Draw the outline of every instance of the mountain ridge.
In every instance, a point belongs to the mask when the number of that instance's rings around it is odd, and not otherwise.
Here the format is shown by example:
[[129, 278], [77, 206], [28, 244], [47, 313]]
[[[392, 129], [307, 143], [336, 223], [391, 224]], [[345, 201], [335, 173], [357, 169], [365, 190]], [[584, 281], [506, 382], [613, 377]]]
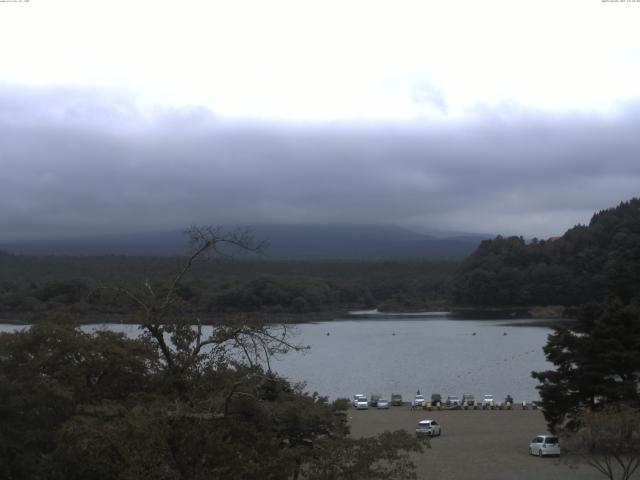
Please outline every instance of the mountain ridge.
[[[414, 232], [402, 227], [391, 225], [311, 225], [259, 224], [248, 227], [255, 238], [268, 244], [265, 254], [266, 258], [274, 260], [389, 260], [407, 259], [442, 260], [461, 260], [471, 253], [486, 236], [466, 233], [459, 236], [443, 237]], [[187, 253], [187, 237], [183, 232], [172, 230], [159, 232], [82, 236], [44, 240], [37, 239], [9, 242], [0, 242], [0, 250], [14, 254], [41, 255], [122, 255], [164, 256], [183, 255]]]

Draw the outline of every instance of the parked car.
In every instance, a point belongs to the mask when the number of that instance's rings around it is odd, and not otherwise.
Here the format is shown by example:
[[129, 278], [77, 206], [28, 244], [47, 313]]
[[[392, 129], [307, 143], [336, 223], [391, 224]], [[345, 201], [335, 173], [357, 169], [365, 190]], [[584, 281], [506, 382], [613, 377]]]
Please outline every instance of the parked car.
[[466, 405], [470, 406], [475, 404], [475, 399], [474, 395], [470, 394], [463, 394], [462, 396], [461, 405]]
[[391, 396], [391, 404], [394, 406], [401, 406], [403, 403], [403, 399], [401, 394], [393, 393]]
[[381, 398], [381, 395], [377, 394], [372, 394], [370, 397], [370, 402], [369, 402], [371, 407], [376, 407], [380, 398]]
[[355, 408], [357, 405], [357, 403], [363, 400], [365, 401], [367, 400], [365, 395], [361, 394], [355, 394], [353, 397], [352, 404]]
[[483, 397], [482, 403], [482, 407], [484, 408], [488, 408], [494, 405], [495, 405], [494, 395], [486, 394]]
[[417, 394], [415, 397], [412, 405], [416, 407], [420, 407], [424, 406], [426, 401], [425, 400], [424, 396], [420, 394]]
[[359, 396], [355, 401], [354, 407], [359, 410], [362, 409], [367, 409], [369, 408], [369, 404], [368, 400], [366, 396]]
[[446, 404], [447, 408], [455, 409], [459, 409], [461, 407], [461, 403], [459, 397], [451, 395], [447, 397]]
[[560, 447], [559, 442], [557, 437], [552, 435], [542, 434], [544, 435], [539, 435], [534, 438], [529, 446], [529, 454], [532, 455], [544, 456], [551, 455], [560, 456]]
[[377, 400], [377, 408], [380, 409], [389, 409], [390, 405], [390, 403], [388, 400], [381, 398]]
[[435, 393], [431, 395], [431, 401], [432, 405], [436, 405], [438, 402], [442, 403], [442, 397], [440, 394], [436, 393]]
[[416, 436], [440, 436], [442, 431], [440, 425], [434, 420], [426, 419], [428, 420], [421, 420], [418, 424], [416, 431]]

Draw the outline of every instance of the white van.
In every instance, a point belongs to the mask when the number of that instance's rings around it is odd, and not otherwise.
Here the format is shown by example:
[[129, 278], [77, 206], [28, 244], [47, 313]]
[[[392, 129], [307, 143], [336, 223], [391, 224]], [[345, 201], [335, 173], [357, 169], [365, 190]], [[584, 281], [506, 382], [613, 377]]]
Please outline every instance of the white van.
[[560, 447], [558, 439], [556, 436], [549, 435], [543, 434], [535, 437], [530, 444], [529, 449], [529, 455], [537, 455], [540, 457], [550, 455], [560, 456]]

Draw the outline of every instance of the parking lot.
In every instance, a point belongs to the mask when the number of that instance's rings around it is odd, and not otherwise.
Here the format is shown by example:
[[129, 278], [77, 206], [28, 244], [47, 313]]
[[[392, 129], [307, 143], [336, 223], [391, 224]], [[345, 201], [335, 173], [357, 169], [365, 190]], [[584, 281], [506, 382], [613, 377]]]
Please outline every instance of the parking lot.
[[404, 429], [410, 432], [414, 432], [418, 422], [423, 419], [433, 419], [442, 425], [442, 435], [431, 440], [432, 448], [414, 457], [419, 479], [444, 480], [469, 479], [484, 480], [573, 480], [597, 480], [604, 477], [586, 464], [568, 463], [565, 457], [538, 458], [528, 455], [528, 445], [536, 435], [547, 431], [542, 413], [538, 410], [449, 410], [438, 411], [413, 410], [407, 405], [383, 410], [372, 408], [365, 410], [350, 409], [349, 414], [352, 435], [356, 437], [369, 436], [388, 430]]

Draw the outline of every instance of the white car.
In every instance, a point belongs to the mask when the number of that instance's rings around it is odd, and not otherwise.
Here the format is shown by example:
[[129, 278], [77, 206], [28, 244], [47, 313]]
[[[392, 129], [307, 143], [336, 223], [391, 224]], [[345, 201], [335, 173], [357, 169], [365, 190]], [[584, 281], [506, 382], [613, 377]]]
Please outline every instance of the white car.
[[441, 426], [434, 420], [427, 419], [422, 421], [418, 422], [418, 426], [416, 429], [416, 436], [441, 436]]
[[365, 396], [361, 394], [355, 394], [354, 397], [352, 404], [357, 409], [367, 409], [369, 408], [369, 404], [366, 396]]
[[529, 446], [529, 454], [532, 455], [544, 456], [551, 455], [560, 456], [560, 447], [559, 442], [557, 437], [552, 435], [542, 434], [544, 435], [539, 435], [534, 438]]
[[495, 401], [493, 395], [487, 394], [483, 396], [482, 405], [483, 408], [490, 408], [490, 407], [495, 405]]
[[362, 394], [355, 394], [353, 397], [352, 402], [352, 406], [354, 406], [355, 407], [358, 401], [362, 399], [366, 399], [366, 396]]
[[426, 406], [425, 405], [425, 398], [423, 395], [419, 394], [417, 394], [413, 402], [413, 406], [418, 407]]

